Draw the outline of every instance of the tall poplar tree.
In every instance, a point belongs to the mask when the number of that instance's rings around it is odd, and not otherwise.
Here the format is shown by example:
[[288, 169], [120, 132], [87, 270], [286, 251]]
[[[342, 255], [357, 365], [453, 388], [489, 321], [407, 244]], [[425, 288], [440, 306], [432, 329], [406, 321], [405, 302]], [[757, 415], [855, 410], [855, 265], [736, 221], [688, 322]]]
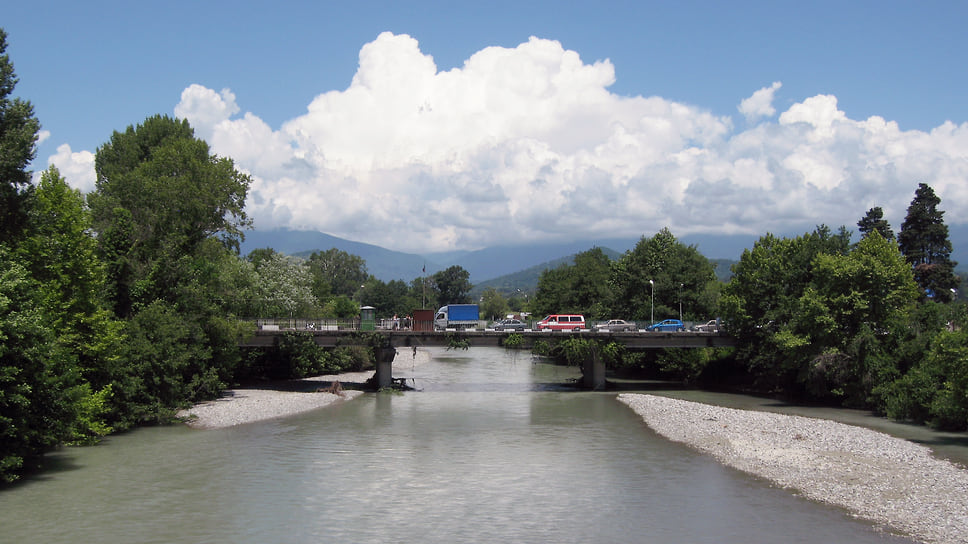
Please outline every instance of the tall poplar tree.
[[953, 271], [957, 263], [951, 260], [952, 245], [948, 237], [948, 229], [943, 220], [944, 212], [938, 209], [941, 200], [930, 186], [921, 182], [908, 209], [898, 237], [898, 242], [901, 252], [914, 269], [915, 279], [927, 297], [940, 302], [949, 302], [954, 299], [955, 290], [960, 283]]
[[6, 53], [7, 44], [5, 31], [0, 28], [0, 242], [9, 242], [17, 239], [25, 225], [26, 217], [25, 201], [30, 189], [30, 173], [26, 168], [35, 157], [37, 136], [40, 126], [34, 115], [33, 105], [28, 101], [10, 97], [19, 79], [15, 76], [13, 64]]

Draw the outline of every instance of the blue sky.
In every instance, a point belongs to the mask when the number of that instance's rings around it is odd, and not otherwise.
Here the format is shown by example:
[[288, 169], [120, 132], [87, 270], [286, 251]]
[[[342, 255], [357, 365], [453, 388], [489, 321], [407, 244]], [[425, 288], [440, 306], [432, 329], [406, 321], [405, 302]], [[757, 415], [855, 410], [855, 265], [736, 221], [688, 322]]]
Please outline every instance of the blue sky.
[[666, 225], [676, 234], [802, 232], [819, 223], [853, 226], [870, 206], [881, 206], [896, 229], [919, 181], [930, 183], [940, 195], [949, 225], [968, 221], [968, 74], [962, 67], [968, 47], [968, 3], [960, 2], [316, 2], [239, 3], [235, 2], [37, 2], [6, 5], [0, 25], [8, 32], [8, 51], [20, 80], [14, 94], [31, 101], [45, 132], [33, 169], [56, 164], [71, 184], [85, 191], [93, 187], [92, 153], [118, 131], [158, 113], [186, 117], [217, 154], [231, 157], [254, 178], [249, 210], [259, 228], [307, 228], [395, 249], [426, 251], [476, 248], [523, 238], [545, 240], [650, 235]]

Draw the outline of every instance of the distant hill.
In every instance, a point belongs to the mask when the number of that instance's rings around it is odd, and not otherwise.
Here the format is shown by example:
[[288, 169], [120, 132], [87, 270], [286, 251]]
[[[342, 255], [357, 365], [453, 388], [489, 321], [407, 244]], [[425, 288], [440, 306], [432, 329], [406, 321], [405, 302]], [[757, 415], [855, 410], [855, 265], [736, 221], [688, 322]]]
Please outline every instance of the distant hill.
[[408, 283], [413, 279], [423, 275], [422, 269], [426, 266], [426, 273], [431, 274], [445, 268], [434, 262], [428, 260], [423, 256], [389, 250], [375, 245], [351, 241], [314, 231], [297, 231], [285, 229], [268, 231], [250, 231], [246, 233], [246, 239], [241, 245], [241, 254], [246, 255], [254, 249], [269, 248], [288, 255], [302, 255], [307, 256], [314, 251], [324, 251], [335, 248], [363, 258], [366, 262], [368, 272], [382, 281], [403, 280]]
[[[470, 293], [472, 299], [479, 296], [485, 289], [492, 288], [506, 298], [516, 295], [518, 291], [531, 295], [535, 292], [538, 281], [542, 272], [562, 266], [574, 264], [575, 253], [566, 257], [562, 257], [536, 265], [520, 271], [475, 284]], [[623, 254], [608, 248], [601, 248], [607, 257], [613, 260], [620, 258]]]
[[[429, 275], [453, 265], [459, 265], [469, 272], [471, 284], [525, 290], [521, 285], [535, 285], [542, 270], [568, 262], [576, 254], [598, 246], [620, 255], [633, 248], [641, 238], [590, 240], [551, 244], [532, 243], [520, 245], [496, 246], [474, 251], [454, 251], [420, 255], [395, 251], [369, 244], [347, 240], [319, 232], [281, 229], [269, 231], [248, 231], [241, 247], [243, 256], [254, 249], [270, 247], [289, 256], [336, 248], [361, 257], [366, 261], [368, 271], [382, 281], [401, 280], [408, 282], [425, 274]], [[716, 273], [721, 280], [726, 281], [731, 277], [730, 266], [739, 260], [744, 250], [751, 247], [760, 237], [748, 235], [689, 235], [679, 239], [682, 243], [693, 246], [717, 265]], [[953, 247], [952, 258], [964, 268], [968, 263], [968, 225], [948, 228]]]

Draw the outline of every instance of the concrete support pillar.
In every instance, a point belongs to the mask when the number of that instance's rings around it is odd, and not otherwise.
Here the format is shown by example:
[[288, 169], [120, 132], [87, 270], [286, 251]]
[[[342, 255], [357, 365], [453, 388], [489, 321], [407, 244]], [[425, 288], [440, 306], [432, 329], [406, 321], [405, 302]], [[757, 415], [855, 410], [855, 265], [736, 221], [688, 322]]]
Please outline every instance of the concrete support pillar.
[[380, 388], [390, 387], [392, 384], [392, 362], [397, 351], [392, 347], [386, 348], [375, 348], [376, 358], [375, 364], [376, 368], [374, 377], [375, 387]]
[[588, 355], [582, 364], [583, 385], [586, 389], [595, 390], [604, 390], [606, 385], [605, 370], [605, 365], [600, 353], [597, 345], [593, 342], [590, 348]]

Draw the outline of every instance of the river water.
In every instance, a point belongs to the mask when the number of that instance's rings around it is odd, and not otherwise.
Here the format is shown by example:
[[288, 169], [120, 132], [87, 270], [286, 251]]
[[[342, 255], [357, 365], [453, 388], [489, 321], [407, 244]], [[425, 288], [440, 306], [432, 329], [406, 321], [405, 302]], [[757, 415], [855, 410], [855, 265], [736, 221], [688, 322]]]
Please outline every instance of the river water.
[[578, 377], [576, 369], [533, 363], [527, 353], [509, 353], [497, 348], [474, 348], [468, 351], [435, 350], [432, 361], [410, 368], [403, 354], [394, 365], [394, 376], [412, 377], [416, 392], [368, 394], [348, 402], [291, 417], [206, 432], [181, 426], [143, 429], [110, 438], [97, 447], [65, 449], [50, 456], [49, 470], [0, 493], [0, 542], [189, 543], [419, 542], [616, 543], [904, 543], [910, 540], [884, 534], [838, 509], [810, 502], [655, 435], [611, 392], [578, 392], [562, 385]]

